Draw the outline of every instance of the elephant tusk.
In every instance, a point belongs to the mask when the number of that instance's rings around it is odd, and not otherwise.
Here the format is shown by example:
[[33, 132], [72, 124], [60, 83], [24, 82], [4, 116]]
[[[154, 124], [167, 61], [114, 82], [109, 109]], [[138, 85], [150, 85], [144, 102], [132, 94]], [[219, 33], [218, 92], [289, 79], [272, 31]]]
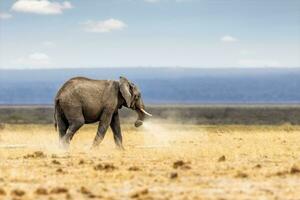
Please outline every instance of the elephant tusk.
[[147, 112], [143, 109], [141, 108], [140, 110], [145, 114], [149, 116], [151, 116], [153, 115]]

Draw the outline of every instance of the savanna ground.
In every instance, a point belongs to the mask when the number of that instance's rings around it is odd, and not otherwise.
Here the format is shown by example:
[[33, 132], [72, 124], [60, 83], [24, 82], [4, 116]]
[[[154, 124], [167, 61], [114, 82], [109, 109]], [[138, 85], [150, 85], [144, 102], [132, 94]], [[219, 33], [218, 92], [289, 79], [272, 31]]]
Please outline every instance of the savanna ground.
[[125, 151], [120, 151], [115, 148], [111, 131], [109, 131], [98, 149], [89, 150], [96, 131], [96, 125], [86, 125], [75, 135], [68, 152], [59, 149], [57, 143], [58, 137], [52, 125], [6, 125], [0, 132], [0, 199], [95, 199], [99, 198], [108, 199], [240, 199], [300, 199], [300, 126], [283, 125], [279, 126], [270, 126], [216, 125], [210, 126], [198, 125], [164, 124], [152, 121], [137, 129], [130, 124], [122, 124]]

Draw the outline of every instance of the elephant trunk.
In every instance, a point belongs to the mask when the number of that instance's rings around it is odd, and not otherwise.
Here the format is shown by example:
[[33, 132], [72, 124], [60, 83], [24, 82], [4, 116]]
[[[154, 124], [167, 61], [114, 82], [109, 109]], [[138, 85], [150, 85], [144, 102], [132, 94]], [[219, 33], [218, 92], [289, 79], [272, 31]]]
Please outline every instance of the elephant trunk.
[[135, 109], [138, 115], [138, 117], [135, 123], [135, 126], [138, 127], [142, 125], [144, 120], [146, 116], [146, 115], [151, 116], [152, 116], [151, 114], [145, 111], [145, 107], [142, 99], [140, 98], [136, 105], [136, 109]]
[[138, 127], [142, 125], [146, 115], [139, 109], [136, 110], [136, 111], [138, 115], [138, 117], [135, 123], [135, 127]]

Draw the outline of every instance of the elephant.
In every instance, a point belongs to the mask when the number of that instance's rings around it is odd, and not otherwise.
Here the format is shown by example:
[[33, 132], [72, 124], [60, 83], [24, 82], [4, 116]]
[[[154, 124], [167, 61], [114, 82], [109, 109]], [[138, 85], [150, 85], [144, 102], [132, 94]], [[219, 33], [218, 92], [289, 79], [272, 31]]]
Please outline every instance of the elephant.
[[85, 124], [99, 122], [97, 133], [93, 142], [92, 147], [97, 147], [102, 141], [109, 126], [111, 127], [114, 136], [114, 140], [117, 147], [124, 149], [122, 142], [122, 138], [119, 115], [119, 110], [124, 106], [136, 111], [138, 117], [134, 125], [138, 127], [142, 125], [146, 115], [151, 116], [151, 114], [145, 111], [145, 106], [139, 88], [124, 77], [120, 76], [119, 81], [111, 80], [96, 80], [83, 77], [74, 77], [64, 83], [57, 93], [54, 104], [54, 124], [56, 131], [58, 127], [60, 145], [67, 148], [77, 130]]

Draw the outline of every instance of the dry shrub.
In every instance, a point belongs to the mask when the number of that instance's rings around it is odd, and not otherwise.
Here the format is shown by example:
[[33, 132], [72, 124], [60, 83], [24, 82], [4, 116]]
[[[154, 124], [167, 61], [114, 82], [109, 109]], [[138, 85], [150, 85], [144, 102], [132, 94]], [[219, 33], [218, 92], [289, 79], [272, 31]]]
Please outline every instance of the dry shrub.
[[35, 192], [37, 195], [48, 195], [48, 193], [47, 189], [43, 188], [37, 188]]
[[68, 189], [63, 187], [55, 187], [57, 188], [53, 188], [51, 191], [52, 195], [53, 194], [68, 193]]
[[172, 172], [170, 175], [170, 179], [174, 179], [178, 178], [178, 173], [176, 172]]
[[90, 190], [83, 186], [82, 186], [79, 191], [81, 193], [84, 195], [85, 195], [89, 198], [103, 198], [101, 195], [97, 195], [93, 194]]
[[60, 162], [56, 160], [52, 160], [52, 164], [57, 165], [61, 165], [61, 163]]
[[25, 191], [19, 189], [15, 189], [11, 191], [11, 195], [16, 196], [24, 196], [25, 195]]
[[234, 176], [237, 178], [247, 178], [248, 176], [249, 175], [244, 172], [238, 171], [240, 172], [236, 172], [238, 173]]
[[224, 155], [220, 157], [219, 156], [218, 162], [222, 162], [226, 161], [226, 157]]
[[132, 198], [141, 198], [143, 196], [148, 194], [149, 192], [150, 191], [146, 188], [144, 189], [138, 190], [133, 192], [130, 196]]
[[94, 170], [101, 170], [108, 171], [112, 171], [118, 168], [116, 167], [112, 164], [107, 163], [105, 164], [99, 164], [94, 167]]
[[33, 158], [43, 158], [47, 157], [46, 154], [45, 154], [41, 151], [37, 151], [32, 154], [28, 154], [23, 157], [24, 159]]
[[[0, 131], [4, 130], [5, 126], [3, 123], [0, 123]], [[1, 133], [0, 135], [0, 142], [1, 140]]]
[[130, 171], [140, 171], [140, 168], [136, 166], [132, 166], [127, 169]]
[[173, 163], [173, 168], [176, 169], [185, 169], [183, 170], [191, 169], [191, 167], [190, 167], [188, 162], [185, 162], [181, 160], [179, 160]]
[[5, 190], [1, 188], [0, 189], [0, 196], [5, 196], [6, 194]]
[[300, 166], [295, 164], [294, 164], [291, 169], [290, 172], [292, 174], [300, 174]]

